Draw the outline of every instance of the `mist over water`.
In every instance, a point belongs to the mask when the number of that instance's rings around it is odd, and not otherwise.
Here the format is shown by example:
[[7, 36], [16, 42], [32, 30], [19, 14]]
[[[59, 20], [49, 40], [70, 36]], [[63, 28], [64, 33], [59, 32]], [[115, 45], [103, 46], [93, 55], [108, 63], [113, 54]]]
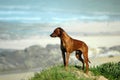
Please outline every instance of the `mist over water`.
[[[51, 39], [49, 36], [56, 27], [61, 27], [70, 35], [76, 38], [77, 36], [78, 38], [78, 39], [84, 36], [112, 35], [120, 35], [120, 13], [119, 6], [120, 1], [118, 0], [114, 1], [114, 0], [99, 1], [93, 0], [88, 1], [86, 0], [76, 0], [78, 1], [70, 0], [51, 1], [47, 0], [46, 1], [38, 0], [33, 0], [29, 1], [25, 0], [17, 1], [19, 0], [10, 0], [9, 2], [6, 0], [2, 0], [0, 4], [0, 46], [4, 48], [8, 45], [15, 45], [20, 43], [20, 45], [24, 43], [28, 46], [36, 44], [41, 44], [42, 42], [42, 45], [51, 43], [52, 42], [50, 41], [55, 39]], [[56, 38], [54, 43], [58, 43], [57, 42]], [[28, 43], [29, 45], [26, 44]]]
[[[67, 24], [69, 23], [59, 24], [27, 24], [29, 25], [23, 24], [12, 25], [7, 23], [3, 25], [5, 26], [0, 26], [1, 30], [0, 28], [0, 48], [11, 49], [25, 49], [27, 47], [34, 45], [42, 45], [44, 47], [48, 44], [60, 44], [59, 38], [51, 38], [49, 35], [53, 32], [56, 27], [61, 27], [72, 37], [76, 39], [82, 40], [89, 44], [89, 46], [96, 47], [104, 46], [108, 46], [119, 45], [120, 41], [119, 43], [120, 34], [119, 32], [119, 28], [118, 26], [115, 30], [114, 27], [114, 25], [107, 26], [102, 23], [98, 22], [99, 23], [75, 23]], [[116, 26], [120, 25], [120, 24], [116, 25]], [[9, 25], [6, 25], [7, 24]]]
[[[76, 1], [72, 0], [50, 1], [48, 0], [44, 1], [40, 0], [32, 1], [34, 0], [29, 1], [25, 0], [18, 1], [14, 0], [9, 0], [9, 2], [6, 0], [2, 0], [0, 4], [0, 21], [10, 22], [31, 23], [39, 23], [54, 22], [58, 22], [56, 23], [72, 20], [89, 21], [112, 21], [112, 20], [116, 21], [120, 20], [120, 14], [119, 5], [120, 1], [118, 0], [114, 1], [114, 0], [99, 1], [93, 0], [87, 1], [89, 0], [78, 0]], [[100, 5], [101, 4], [103, 5]], [[96, 6], [98, 7], [95, 7]]]

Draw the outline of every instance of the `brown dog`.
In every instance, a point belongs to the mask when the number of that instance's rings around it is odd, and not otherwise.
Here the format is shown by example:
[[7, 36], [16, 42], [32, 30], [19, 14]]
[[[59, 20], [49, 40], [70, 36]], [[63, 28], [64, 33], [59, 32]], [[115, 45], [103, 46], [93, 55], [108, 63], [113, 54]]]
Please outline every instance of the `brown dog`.
[[[54, 32], [49, 36], [54, 37], [59, 37], [61, 41], [61, 48], [62, 54], [64, 65], [66, 68], [66, 70], [68, 65], [70, 53], [73, 53], [71, 52], [76, 51], [76, 58], [82, 62], [83, 64], [83, 68], [81, 69], [84, 69], [84, 61], [86, 64], [86, 73], [88, 74], [89, 65], [88, 62], [90, 62], [88, 58], [88, 46], [82, 41], [71, 38], [62, 28], [59, 27], [55, 29]], [[84, 60], [82, 59], [81, 54], [83, 53]], [[65, 53], [66, 51], [66, 55]]]

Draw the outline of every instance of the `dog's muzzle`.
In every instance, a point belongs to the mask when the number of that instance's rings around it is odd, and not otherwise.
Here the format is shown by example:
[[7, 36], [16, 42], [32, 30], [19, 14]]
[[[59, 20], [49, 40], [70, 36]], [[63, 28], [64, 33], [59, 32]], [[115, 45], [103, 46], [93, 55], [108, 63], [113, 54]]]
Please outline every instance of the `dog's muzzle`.
[[55, 34], [51, 34], [50, 37], [57, 37]]

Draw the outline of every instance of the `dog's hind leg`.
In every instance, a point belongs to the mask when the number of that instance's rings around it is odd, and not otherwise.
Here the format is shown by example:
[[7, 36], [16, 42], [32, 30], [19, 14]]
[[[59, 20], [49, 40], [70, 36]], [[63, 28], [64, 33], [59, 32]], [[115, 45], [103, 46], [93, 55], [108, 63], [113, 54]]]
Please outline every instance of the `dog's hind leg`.
[[89, 63], [88, 55], [88, 51], [84, 51], [86, 52], [83, 52], [84, 61], [86, 64], [86, 74], [88, 74], [89, 66], [88, 61]]
[[76, 58], [81, 61], [83, 66], [82, 67], [83, 71], [84, 69], [84, 61], [81, 55], [82, 55], [82, 52], [78, 50], [76, 52]]

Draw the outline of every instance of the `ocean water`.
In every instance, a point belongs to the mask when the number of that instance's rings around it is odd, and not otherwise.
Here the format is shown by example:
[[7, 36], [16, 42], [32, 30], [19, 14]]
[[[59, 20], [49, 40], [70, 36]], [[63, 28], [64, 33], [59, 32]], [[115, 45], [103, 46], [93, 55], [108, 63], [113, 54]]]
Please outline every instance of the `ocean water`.
[[44, 23], [17, 23], [13, 22], [15, 23], [7, 22], [0, 22], [0, 40], [14, 40], [21, 39], [30, 38], [34, 36], [35, 38], [35, 36], [42, 37], [47, 37], [53, 32], [55, 28], [60, 27], [61, 27], [69, 34], [74, 36], [78, 35], [77, 36], [85, 35], [83, 36], [88, 35], [119, 35], [120, 33], [120, 21], [104, 22], [105, 21], [101, 22], [93, 21], [94, 22], [89, 22], [73, 21], [65, 21], [67, 22], [59, 23], [46, 23], [48, 22]]
[[[90, 1], [84, 0], [86, 1], [80, 0], [76, 1], [72, 0], [68, 1], [70, 0], [63, 1], [65, 0], [57, 1], [52, 2], [54, 1], [45, 0], [47, 1], [38, 0], [34, 1], [34, 0], [29, 1], [25, 0], [18, 1], [14, 0], [9, 0], [9, 2], [6, 0], [2, 0], [0, 4], [0, 22], [6, 22], [19, 23], [17, 22], [24, 23], [44, 23], [55, 22], [59, 23], [61, 22], [73, 20], [88, 21], [118, 21], [120, 20], [120, 16], [119, 11], [120, 13], [119, 6], [119, 0], [117, 0], [115, 3], [113, 0], [107, 1]], [[102, 6], [98, 4], [100, 4], [101, 2]], [[96, 6], [98, 7], [95, 7]]]
[[41, 37], [42, 36], [46, 36], [50, 34], [50, 30], [48, 30], [50, 27], [48, 23], [48, 25], [38, 24], [39, 25], [35, 24], [27, 24], [29, 25], [24, 24], [20, 24], [12, 23], [14, 24], [8, 23], [1, 23], [0, 26], [0, 39], [3, 40], [12, 40], [21, 39], [28, 38], [32, 36], [37, 36]]
[[[59, 41], [57, 37], [57, 39], [53, 39], [49, 36], [53, 31], [56, 27], [60, 27], [64, 28], [67, 33], [74, 38], [81, 39], [79, 40], [83, 39], [83, 41], [86, 36], [85, 41], [86, 41], [91, 44], [93, 42], [97, 43], [96, 42], [96, 37], [93, 36], [103, 35], [101, 36], [108, 35], [116, 35], [116, 36], [120, 35], [120, 24], [119, 5], [119, 1], [113, 3], [113, 0], [107, 1], [95, 1], [95, 3], [93, 3], [93, 1], [86, 1], [78, 0], [80, 1], [68, 0], [64, 1], [64, 0], [52, 2], [48, 0], [44, 1], [39, 0], [33, 1], [35, 0], [27, 1], [23, 0], [19, 1], [13, 0], [8, 1], [4, 0], [5, 1], [1, 1], [0, 6], [0, 48], [5, 48], [10, 49], [8, 48], [17, 49], [23, 49], [32, 45], [36, 45], [38, 44], [44, 46], [48, 44], [59, 44]], [[101, 5], [97, 7], [91, 6], [89, 5], [94, 5], [98, 6], [99, 2], [103, 4], [101, 7]], [[118, 37], [114, 37], [115, 41], [118, 42]], [[89, 38], [90, 40], [92, 39], [91, 43], [89, 42]], [[93, 38], [91, 38], [87, 36], [91, 36]], [[108, 10], [107, 12], [103, 11], [106, 10]], [[110, 10], [107, 9], [110, 7]], [[114, 42], [110, 42], [110, 44], [112, 43]], [[116, 9], [113, 8], [116, 7]], [[87, 5], [82, 5], [85, 4]]]
[[[50, 37], [49, 35], [53, 32], [56, 27], [61, 27], [72, 37], [77, 39], [82, 40], [88, 43], [88, 44], [94, 46], [91, 44], [99, 44], [97, 45], [93, 45], [99, 47], [101, 42], [101, 46], [105, 46], [110, 44], [110, 46], [115, 45], [119, 45], [120, 43], [119, 38], [120, 40], [120, 26], [119, 28], [120, 22], [118, 21], [114, 22], [110, 22], [109, 24], [105, 22], [86, 22], [72, 21], [72, 22], [56, 23], [16, 23], [0, 22], [0, 48], [5, 48], [10, 49], [8, 48], [15, 49], [23, 49], [32, 45], [41, 45], [45, 47], [48, 44], [59, 44], [59, 38], [55, 38], [55, 39]], [[11, 46], [8, 46], [9, 45]]]

